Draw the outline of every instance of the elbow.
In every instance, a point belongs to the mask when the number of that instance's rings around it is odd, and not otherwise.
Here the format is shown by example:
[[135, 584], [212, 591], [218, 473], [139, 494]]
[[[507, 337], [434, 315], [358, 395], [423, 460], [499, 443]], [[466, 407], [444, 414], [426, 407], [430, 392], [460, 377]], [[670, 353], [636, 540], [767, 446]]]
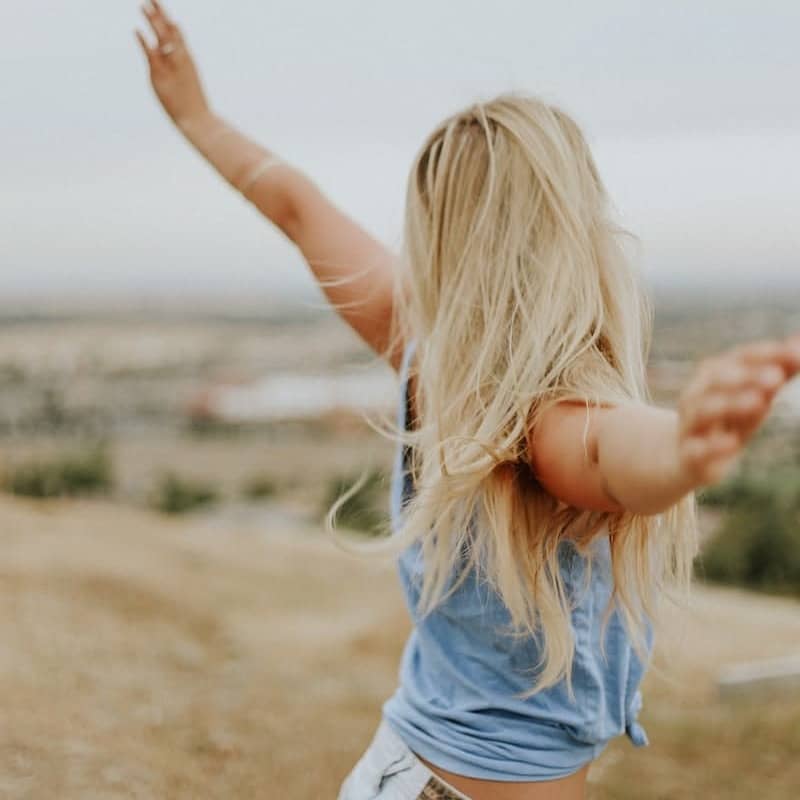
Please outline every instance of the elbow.
[[545, 491], [560, 502], [577, 509], [604, 512], [619, 512], [625, 510], [622, 504], [609, 487], [604, 474], [599, 444], [596, 415], [592, 414], [587, 425], [586, 408], [582, 404], [563, 402], [550, 407], [542, 416], [531, 435], [529, 443], [528, 460], [537, 481]]
[[272, 221], [281, 231], [288, 238], [298, 246], [301, 246], [303, 225], [300, 216], [291, 204], [287, 202], [275, 210]]
[[269, 180], [261, 180], [246, 191], [242, 191], [243, 197], [249, 202], [267, 219], [299, 247], [308, 225], [297, 198], [291, 182], [291, 175], [284, 174], [287, 170], [280, 170], [270, 176]]
[[646, 495], [621, 499], [619, 491], [611, 487], [607, 468], [601, 457], [600, 437], [596, 430], [589, 440], [589, 456], [591, 468], [596, 474], [595, 482], [603, 499], [602, 504], [606, 510], [616, 513], [630, 513], [645, 516], [654, 516], [662, 513], [667, 509], [651, 500]]
[[588, 446], [588, 452], [590, 468], [596, 475], [595, 481], [602, 499], [602, 504], [607, 511], [614, 512], [623, 512], [628, 510], [618, 498], [609, 485], [609, 482], [601, 467], [600, 456], [599, 437], [596, 431], [589, 437]]
[[620, 513], [625, 512], [642, 516], [656, 516], [664, 513], [674, 506], [681, 498], [676, 499], [672, 495], [668, 501], [657, 493], [648, 492], [644, 486], [640, 486], [638, 491], [634, 489], [622, 492], [620, 487], [614, 488], [610, 485], [612, 480], [616, 480], [616, 473], [613, 477], [611, 467], [603, 460], [598, 439], [594, 443], [594, 450], [590, 449], [591, 459], [591, 467], [596, 475], [595, 484], [604, 498], [603, 502], [608, 510]]
[[598, 468], [598, 479], [597, 483], [604, 498], [604, 503], [607, 510], [619, 513], [625, 512], [642, 516], [655, 516], [663, 513], [668, 510], [671, 506], [657, 500], [648, 498], [645, 494], [636, 497], [626, 496], [624, 500], [620, 498], [618, 492], [610, 487], [607, 477]]
[[598, 481], [602, 495], [605, 509], [612, 512], [623, 512], [629, 510], [616, 496], [609, 486], [608, 482], [604, 476], [600, 473]]

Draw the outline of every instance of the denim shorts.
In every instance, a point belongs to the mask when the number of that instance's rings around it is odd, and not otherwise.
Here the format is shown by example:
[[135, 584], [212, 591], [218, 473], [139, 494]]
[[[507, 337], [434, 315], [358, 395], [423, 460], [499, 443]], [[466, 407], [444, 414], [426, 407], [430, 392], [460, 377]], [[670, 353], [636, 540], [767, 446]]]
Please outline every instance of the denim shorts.
[[458, 791], [433, 773], [409, 748], [393, 730], [386, 721], [382, 720], [368, 748], [343, 783], [337, 800], [471, 800], [468, 796]]

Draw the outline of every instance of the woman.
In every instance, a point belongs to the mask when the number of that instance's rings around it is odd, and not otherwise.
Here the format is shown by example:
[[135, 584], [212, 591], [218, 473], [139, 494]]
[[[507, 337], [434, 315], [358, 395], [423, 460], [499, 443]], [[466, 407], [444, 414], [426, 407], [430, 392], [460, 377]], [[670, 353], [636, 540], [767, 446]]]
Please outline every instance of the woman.
[[306, 176], [230, 126], [211, 111], [182, 34], [155, 0], [144, 11], [158, 41], [152, 47], [138, 31], [158, 99], [179, 129], [222, 175], [298, 246], [331, 303], [363, 339], [399, 372], [398, 448], [392, 487], [393, 548], [414, 627], [403, 654], [399, 690], [384, 704], [382, 721], [370, 745], [342, 786], [340, 800], [383, 798], [470, 798], [477, 800], [577, 800], [584, 797], [589, 766], [613, 737], [626, 733], [637, 747], [649, 742], [636, 717], [642, 702], [639, 686], [652, 650], [661, 595], [688, 588], [697, 548], [694, 491], [724, 476], [767, 414], [775, 392], [800, 369], [800, 337], [749, 344], [703, 362], [682, 393], [677, 411], [649, 405], [645, 374], [650, 332], [649, 306], [619, 241], [604, 187], [580, 129], [564, 111], [531, 97], [506, 94], [449, 116], [427, 137], [412, 166], [408, 183], [403, 256], [397, 258], [328, 201]]

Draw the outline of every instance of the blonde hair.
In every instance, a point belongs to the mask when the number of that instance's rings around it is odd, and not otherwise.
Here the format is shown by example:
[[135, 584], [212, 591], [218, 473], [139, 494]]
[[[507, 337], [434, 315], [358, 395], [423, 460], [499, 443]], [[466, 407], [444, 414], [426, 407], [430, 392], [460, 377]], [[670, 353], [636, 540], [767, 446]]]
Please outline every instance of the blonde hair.
[[[569, 399], [592, 405], [650, 401], [645, 375], [652, 328], [652, 307], [622, 244], [629, 234], [613, 222], [609, 199], [587, 144], [576, 122], [559, 108], [531, 96], [505, 94], [449, 116], [429, 136], [415, 158], [408, 180], [402, 267], [395, 298], [391, 351], [414, 338], [416, 359], [410, 368], [418, 383], [416, 429], [390, 432], [394, 439], [410, 444], [416, 492], [405, 507], [401, 526], [376, 549], [397, 552], [420, 541], [425, 567], [418, 612], [428, 614], [474, 569], [494, 588], [510, 612], [514, 634], [542, 637], [540, 671], [530, 695], [566, 678], [570, 689], [574, 648], [569, 603], [559, 565], [559, 543], [568, 536], [584, 556], [597, 536], [608, 535], [614, 588], [602, 622], [605, 630], [615, 599], [638, 656], [646, 660], [645, 617], [658, 624], [660, 597], [688, 597], [697, 542], [696, 503], [692, 493], [660, 515], [598, 512], [566, 507], [540, 487], [527, 460], [528, 435], [549, 405]], [[592, 560], [587, 560], [586, 582], [590, 582]]]

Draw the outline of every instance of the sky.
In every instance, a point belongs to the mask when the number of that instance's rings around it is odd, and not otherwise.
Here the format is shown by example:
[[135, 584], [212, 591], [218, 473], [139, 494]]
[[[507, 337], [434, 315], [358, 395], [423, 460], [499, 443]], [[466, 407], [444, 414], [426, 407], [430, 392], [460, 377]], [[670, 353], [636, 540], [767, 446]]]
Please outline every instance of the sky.
[[[309, 174], [341, 207], [393, 249], [399, 246], [407, 170], [424, 137], [442, 118], [469, 103], [509, 89], [536, 93], [570, 111], [584, 129], [623, 224], [641, 237], [644, 275], [653, 283], [696, 287], [800, 281], [800, 109], [796, 89], [800, 73], [800, 4], [791, 0], [678, 0], [659, 4], [625, 0], [547, 3], [524, 0], [405, 0], [401, 3], [317, 0], [166, 0], [165, 5], [181, 26], [198, 63], [213, 110]], [[210, 296], [267, 303], [316, 291], [297, 249], [240, 197], [183, 140], [155, 101], [133, 30], [145, 26], [137, 2], [88, 0], [0, 2], [0, 299], [28, 305], [54, 295], [121, 296], [132, 301]]]

